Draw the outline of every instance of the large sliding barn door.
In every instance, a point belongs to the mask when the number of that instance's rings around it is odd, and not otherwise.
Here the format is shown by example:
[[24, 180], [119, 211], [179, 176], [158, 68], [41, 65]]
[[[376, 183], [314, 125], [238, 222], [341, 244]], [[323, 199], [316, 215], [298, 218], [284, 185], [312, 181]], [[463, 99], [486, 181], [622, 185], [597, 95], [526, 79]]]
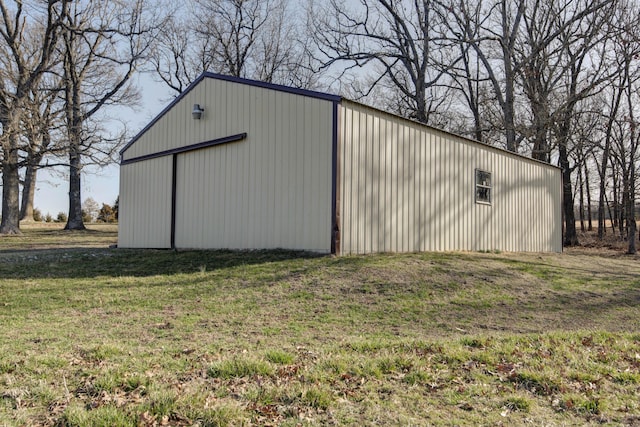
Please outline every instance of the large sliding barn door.
[[253, 186], [249, 186], [249, 179], [255, 176], [249, 171], [249, 158], [243, 155], [247, 144], [240, 143], [215, 146], [200, 150], [182, 153], [177, 156], [176, 169], [175, 238], [175, 248], [229, 248], [233, 249], [250, 247], [249, 237], [255, 233], [256, 221], [255, 208], [252, 204], [253, 200]]
[[[232, 144], [224, 144], [177, 154], [175, 165], [175, 248], [250, 249], [283, 248], [313, 250], [327, 253], [330, 248], [330, 201], [331, 167], [321, 163], [326, 156], [319, 155], [303, 157], [300, 149], [281, 150], [274, 144], [249, 139]], [[325, 150], [330, 153], [330, 149], [318, 144], [318, 152]]]
[[176, 169], [175, 244], [176, 248], [225, 248], [240, 247], [241, 232], [238, 228], [240, 221], [236, 213], [241, 211], [241, 192], [229, 172], [226, 160], [227, 146], [220, 146], [180, 154], [177, 158]]

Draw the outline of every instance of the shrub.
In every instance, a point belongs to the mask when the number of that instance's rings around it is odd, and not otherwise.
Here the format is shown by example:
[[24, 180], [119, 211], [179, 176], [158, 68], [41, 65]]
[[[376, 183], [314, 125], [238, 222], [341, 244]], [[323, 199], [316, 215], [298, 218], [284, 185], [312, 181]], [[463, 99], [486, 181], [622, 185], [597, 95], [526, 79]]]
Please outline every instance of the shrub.
[[90, 198], [85, 199], [81, 206], [81, 210], [83, 221], [89, 223], [94, 221], [97, 217], [99, 211], [99, 207], [98, 203], [93, 198], [89, 197]]
[[118, 220], [119, 208], [119, 196], [118, 196], [115, 201], [113, 207], [112, 206], [114, 215], [116, 221]]
[[88, 223], [92, 222], [92, 218], [90, 214], [88, 214], [83, 208], [81, 211], [82, 219], [82, 220], [84, 223]]
[[103, 203], [101, 208], [98, 213], [97, 220], [98, 222], [111, 223], [116, 222], [116, 217], [114, 211], [114, 210], [110, 205]]

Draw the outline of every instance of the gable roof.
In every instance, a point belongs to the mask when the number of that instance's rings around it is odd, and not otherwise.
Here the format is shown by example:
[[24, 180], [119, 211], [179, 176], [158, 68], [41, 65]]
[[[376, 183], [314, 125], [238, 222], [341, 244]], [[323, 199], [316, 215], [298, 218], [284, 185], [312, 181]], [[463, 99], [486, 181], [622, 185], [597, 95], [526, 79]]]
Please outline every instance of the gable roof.
[[502, 147], [495, 146], [488, 143], [479, 141], [469, 137], [403, 117], [393, 113], [368, 105], [332, 94], [310, 90], [297, 88], [255, 80], [225, 75], [209, 72], [204, 72], [195, 80], [167, 106], [148, 124], [131, 139], [119, 152], [121, 158], [126, 150], [133, 144], [157, 122], [166, 114], [203, 80], [209, 78], [262, 88], [324, 100], [336, 103], [340, 103], [344, 99], [380, 113], [396, 117], [406, 122], [418, 125], [460, 138], [467, 141], [523, 159], [548, 166], [558, 169], [558, 166], [530, 157], [520, 153], [510, 151]]
[[128, 148], [133, 144], [157, 122], [166, 114], [203, 80], [207, 78], [231, 82], [283, 92], [330, 101], [336, 103], [341, 102], [342, 97], [336, 95], [320, 92], [281, 85], [259, 81], [208, 72], [204, 72], [195, 80], [166, 107], [149, 123], [140, 131], [121, 149], [119, 153], [121, 157]]

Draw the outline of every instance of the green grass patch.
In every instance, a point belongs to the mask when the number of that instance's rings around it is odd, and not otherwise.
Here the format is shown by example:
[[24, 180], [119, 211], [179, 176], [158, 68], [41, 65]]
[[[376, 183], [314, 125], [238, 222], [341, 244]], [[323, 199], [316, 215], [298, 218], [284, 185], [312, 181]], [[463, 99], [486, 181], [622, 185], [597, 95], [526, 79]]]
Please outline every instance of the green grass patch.
[[502, 406], [506, 409], [513, 411], [523, 412], [528, 413], [531, 409], [532, 404], [530, 399], [522, 397], [515, 396], [505, 399]]
[[567, 251], [563, 254], [433, 253], [333, 257], [290, 251], [175, 251], [107, 249], [116, 240], [115, 228], [70, 234], [56, 229], [29, 229], [21, 236], [0, 239], [0, 426], [275, 425], [523, 425], [531, 422], [548, 425], [581, 425], [598, 422], [632, 426], [640, 408], [640, 263], [632, 258]]
[[318, 409], [326, 410], [330, 407], [333, 401], [333, 397], [331, 391], [326, 387], [322, 388], [311, 388], [305, 391], [302, 396], [302, 402], [307, 405], [313, 408]]
[[77, 405], [73, 405], [66, 409], [62, 416], [60, 425], [67, 427], [132, 427], [137, 424], [137, 420], [131, 415], [113, 405], [102, 406], [91, 410], [81, 407]]
[[523, 372], [515, 374], [509, 379], [515, 384], [517, 388], [526, 390], [535, 395], [546, 396], [552, 395], [556, 393], [561, 389], [553, 378], [544, 375], [537, 372]]
[[281, 350], [268, 350], [265, 354], [266, 360], [272, 363], [282, 365], [286, 365], [291, 364], [295, 361], [295, 356], [291, 354]]
[[207, 372], [210, 377], [226, 379], [235, 378], [250, 377], [256, 375], [268, 376], [273, 375], [274, 371], [273, 367], [267, 363], [259, 360], [253, 360], [233, 357], [233, 359], [220, 361], [213, 364], [208, 368]]

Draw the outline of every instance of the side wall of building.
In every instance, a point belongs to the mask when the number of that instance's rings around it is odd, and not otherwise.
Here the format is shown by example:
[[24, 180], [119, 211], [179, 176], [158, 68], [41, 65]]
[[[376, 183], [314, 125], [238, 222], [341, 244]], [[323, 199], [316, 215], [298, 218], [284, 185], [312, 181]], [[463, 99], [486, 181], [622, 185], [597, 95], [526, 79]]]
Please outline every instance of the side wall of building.
[[[343, 101], [340, 108], [340, 200], [339, 204], [341, 253], [399, 252], [464, 250], [541, 251], [562, 251], [561, 196], [561, 178], [559, 169], [415, 123], [351, 102]], [[476, 203], [475, 169], [491, 172], [491, 204]]]
[[[175, 248], [214, 248], [251, 249], [284, 248], [329, 252], [331, 247], [331, 185], [332, 181], [333, 101], [212, 78], [204, 78], [122, 154], [124, 162], [161, 152], [243, 133], [247, 134], [246, 139], [177, 154], [176, 165]], [[121, 194], [141, 193], [153, 183], [138, 179], [138, 175], [126, 172], [127, 168], [137, 168], [152, 160], [144, 160], [123, 166]], [[127, 197], [130, 204], [121, 215], [135, 216], [147, 208], [148, 201]], [[191, 113], [194, 104], [200, 104], [205, 110], [201, 120], [192, 120]], [[159, 222], [138, 232], [154, 234], [164, 232]], [[149, 237], [131, 238], [121, 235], [122, 242], [147, 242]], [[170, 177], [167, 189], [171, 195]], [[166, 172], [171, 176], [172, 168]]]
[[136, 248], [169, 248], [171, 241], [171, 202], [172, 160], [171, 156], [168, 156], [120, 166], [120, 181], [118, 243], [119, 247]]

